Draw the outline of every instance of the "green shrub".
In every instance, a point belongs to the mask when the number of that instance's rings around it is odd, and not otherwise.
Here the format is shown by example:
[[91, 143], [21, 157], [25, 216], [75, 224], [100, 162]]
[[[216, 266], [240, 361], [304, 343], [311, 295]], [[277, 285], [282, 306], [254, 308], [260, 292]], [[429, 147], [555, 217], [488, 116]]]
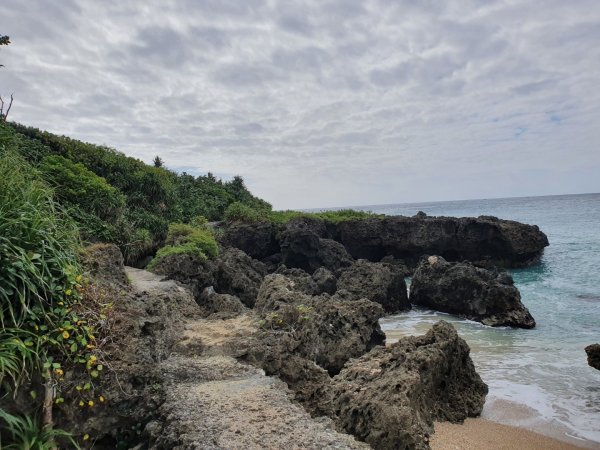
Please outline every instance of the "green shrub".
[[96, 215], [102, 219], [114, 219], [119, 215], [125, 204], [125, 196], [112, 186], [103, 178], [98, 176], [81, 164], [73, 162], [61, 156], [53, 155], [44, 158], [38, 167], [44, 179], [55, 188], [56, 196], [65, 204], [78, 205], [83, 210]]
[[165, 243], [168, 245], [179, 245], [184, 243], [188, 241], [189, 237], [199, 230], [193, 226], [189, 224], [178, 223], [174, 223], [169, 225], [167, 236]]
[[257, 210], [250, 207], [244, 204], [239, 202], [235, 202], [228, 206], [224, 214], [224, 220], [229, 223], [234, 222], [257, 222], [265, 219], [266, 215], [264, 211]]
[[189, 222], [192, 227], [203, 229], [208, 228], [208, 222], [207, 218], [201, 215], [200, 215], [193, 217]]
[[276, 224], [284, 224], [293, 219], [303, 217], [321, 219], [331, 223], [339, 223], [345, 221], [370, 218], [379, 217], [384, 217], [384, 215], [373, 213], [369, 211], [363, 211], [348, 209], [342, 209], [340, 210], [333, 210], [314, 212], [306, 212], [290, 210], [282, 211], [273, 211], [269, 213], [269, 220]]
[[166, 240], [167, 245], [158, 250], [155, 257], [151, 262], [147, 268], [151, 270], [157, 266], [164, 258], [171, 255], [184, 254], [196, 256], [202, 259], [214, 258], [218, 253], [218, 246], [214, 236], [211, 230], [207, 228], [197, 228], [187, 224], [175, 223], [170, 225]]
[[[52, 189], [38, 177], [39, 173], [14, 152], [2, 146], [0, 150], [0, 387], [3, 394], [13, 392], [14, 396], [26, 381], [45, 379], [52, 385], [64, 375], [61, 363], [79, 360], [89, 353], [84, 344], [94, 331], [88, 321], [80, 327], [78, 315], [73, 309], [79, 302], [80, 275], [77, 258], [80, 249], [79, 234], [73, 222], [54, 200]], [[0, 408], [0, 436], [9, 438], [8, 442], [2, 442], [2, 448], [13, 449], [22, 448], [43, 449], [56, 447], [56, 438], [69, 436], [63, 431], [41, 426], [29, 416], [12, 416]]]

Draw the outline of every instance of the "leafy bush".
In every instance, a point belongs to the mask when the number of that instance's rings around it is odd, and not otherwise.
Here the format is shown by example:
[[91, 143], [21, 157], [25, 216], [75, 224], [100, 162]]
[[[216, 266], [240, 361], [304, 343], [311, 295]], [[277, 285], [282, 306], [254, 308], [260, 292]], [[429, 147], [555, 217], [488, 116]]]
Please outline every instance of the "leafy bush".
[[193, 217], [190, 221], [189, 224], [194, 227], [203, 229], [208, 227], [208, 220], [203, 216], [201, 215]]
[[55, 188], [56, 195], [64, 204], [77, 205], [86, 212], [91, 213], [103, 219], [115, 219], [120, 213], [125, 204], [125, 196], [112, 186], [103, 178], [98, 176], [81, 164], [73, 162], [61, 156], [52, 155], [44, 158], [38, 167], [44, 179]]
[[[54, 200], [52, 189], [40, 179], [37, 172], [13, 151], [0, 146], [0, 384], [3, 395], [12, 392], [15, 396], [26, 381], [33, 394], [32, 403], [38, 398], [37, 390], [44, 389], [52, 395], [59, 392], [66, 370], [73, 376], [75, 366], [79, 367], [79, 376], [89, 382], [98, 376], [102, 366], [96, 354], [96, 331], [104, 313], [90, 307], [85, 296], [85, 281], [80, 272], [77, 258], [80, 250], [79, 233], [74, 223]], [[31, 417], [12, 416], [0, 408], [0, 435], [11, 439], [1, 448], [54, 448], [54, 438], [65, 436], [64, 432], [41, 426]], [[44, 412], [52, 413], [52, 407], [44, 403]], [[56, 404], [62, 403], [62, 397], [55, 397]], [[44, 380], [45, 388], [40, 386], [40, 380]]]
[[147, 268], [151, 270], [157, 266], [164, 258], [171, 255], [184, 254], [196, 256], [202, 259], [214, 258], [218, 253], [218, 246], [214, 236], [211, 230], [207, 228], [197, 228], [187, 224], [175, 223], [170, 225], [166, 241], [167, 245], [158, 250], [155, 257], [151, 262]]
[[257, 222], [266, 219], [266, 212], [254, 209], [244, 204], [239, 202], [235, 202], [230, 205], [225, 211], [224, 216], [224, 220], [229, 223], [234, 222]]
[[[12, 150], [7, 150], [4, 146], [0, 148], [0, 382], [3, 392], [16, 394], [25, 381], [44, 379], [50, 387], [63, 378], [62, 362], [86, 360], [89, 353], [86, 345], [93, 334], [93, 328], [89, 321], [80, 321], [75, 309], [81, 298], [78, 292], [82, 280], [77, 259], [80, 247], [78, 231], [73, 222], [53, 199], [53, 190], [37, 177], [37, 172]], [[0, 408], [0, 419], [4, 422], [2, 434], [12, 440], [2, 448], [55, 448], [54, 439], [66, 433], [41, 426], [31, 417], [12, 416]]]
[[306, 212], [290, 210], [282, 211], [273, 211], [269, 213], [269, 220], [274, 223], [279, 224], [284, 224], [293, 219], [303, 217], [321, 219], [331, 223], [339, 223], [345, 221], [370, 218], [379, 217], [383, 217], [383, 215], [374, 213], [367, 211], [363, 211], [348, 209], [342, 209], [338, 210], [333, 210], [314, 212]]

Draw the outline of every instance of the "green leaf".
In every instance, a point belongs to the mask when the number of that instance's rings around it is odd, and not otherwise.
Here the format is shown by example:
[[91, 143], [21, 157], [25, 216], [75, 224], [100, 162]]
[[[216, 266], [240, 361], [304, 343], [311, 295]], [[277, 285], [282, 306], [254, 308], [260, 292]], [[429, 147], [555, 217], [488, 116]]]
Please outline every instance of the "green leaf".
[[77, 344], [75, 343], [73, 343], [70, 347], [71, 352], [76, 352], [78, 348]]
[[99, 375], [98, 371], [96, 370], [92, 370], [90, 373], [90, 374], [93, 378], [97, 378]]

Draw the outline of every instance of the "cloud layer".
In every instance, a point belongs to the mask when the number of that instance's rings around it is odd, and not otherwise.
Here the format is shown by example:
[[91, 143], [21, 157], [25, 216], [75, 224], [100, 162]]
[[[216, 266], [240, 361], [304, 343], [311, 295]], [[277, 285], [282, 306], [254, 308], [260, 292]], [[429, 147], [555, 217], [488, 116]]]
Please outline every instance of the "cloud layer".
[[0, 50], [0, 94], [15, 92], [12, 120], [113, 147], [149, 162], [158, 153], [170, 168], [196, 173], [242, 174], [252, 190], [279, 208], [347, 205], [600, 191], [600, 4], [595, 0], [537, 0], [368, 1], [332, 0], [299, 1], [237, 0], [50, 2], [42, 0], [3, 0], [0, 4], [0, 34], [10, 34], [13, 44]]

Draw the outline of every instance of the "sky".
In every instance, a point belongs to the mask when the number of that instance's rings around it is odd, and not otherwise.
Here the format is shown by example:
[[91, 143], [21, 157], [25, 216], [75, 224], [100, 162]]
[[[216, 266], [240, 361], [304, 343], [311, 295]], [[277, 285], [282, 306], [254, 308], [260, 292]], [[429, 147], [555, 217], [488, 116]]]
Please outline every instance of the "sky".
[[209, 171], [226, 179], [239, 173], [253, 193], [271, 202], [278, 209], [360, 205], [573, 193], [600, 192], [600, 1], [587, 0], [362, 0], [190, 0], [94, 1], [0, 0], [0, 35], [9, 35], [13, 44], [0, 48], [0, 94], [16, 97], [9, 119], [90, 142], [107, 145], [148, 162], [159, 154], [169, 168], [198, 175]]

